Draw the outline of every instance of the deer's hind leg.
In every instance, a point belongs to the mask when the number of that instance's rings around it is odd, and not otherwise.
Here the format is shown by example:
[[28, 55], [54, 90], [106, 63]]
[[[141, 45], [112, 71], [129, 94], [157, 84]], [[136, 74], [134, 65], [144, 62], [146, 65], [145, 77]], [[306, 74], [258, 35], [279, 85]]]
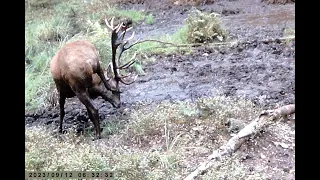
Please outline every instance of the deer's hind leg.
[[59, 133], [62, 133], [62, 129], [63, 121], [65, 115], [64, 104], [65, 106], [65, 101], [66, 99], [68, 94], [65, 94], [67, 93], [63, 90], [66, 90], [66, 84], [64, 84], [61, 80], [57, 80], [55, 79], [54, 81], [56, 85], [56, 87], [59, 93], [59, 100], [60, 116], [60, 120]]
[[60, 120], [59, 133], [62, 133], [62, 127], [63, 121], [65, 114], [65, 112], [64, 107], [66, 98], [63, 93], [60, 93], [59, 98], [60, 114]]

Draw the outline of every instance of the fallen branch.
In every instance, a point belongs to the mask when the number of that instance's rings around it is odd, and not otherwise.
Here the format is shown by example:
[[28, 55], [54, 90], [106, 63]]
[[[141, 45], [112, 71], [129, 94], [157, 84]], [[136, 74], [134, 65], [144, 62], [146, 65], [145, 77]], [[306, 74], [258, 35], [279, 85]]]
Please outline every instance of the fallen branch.
[[290, 104], [292, 105], [287, 105], [274, 110], [269, 110], [261, 112], [261, 113], [258, 117], [245, 127], [236, 135], [231, 138], [226, 144], [222, 146], [217, 150], [216, 150], [210, 155], [206, 161], [201, 163], [199, 167], [185, 178], [184, 180], [191, 180], [193, 179], [200, 174], [201, 174], [206, 170], [213, 165], [214, 160], [220, 160], [222, 156], [225, 156], [234, 152], [247, 140], [248, 140], [251, 135], [255, 134], [261, 130], [266, 124], [271, 123], [275, 120], [288, 115], [295, 113], [295, 104]]
[[207, 43], [201, 43], [185, 44], [177, 44], [169, 42], [162, 41], [160, 40], [151, 39], [148, 39], [144, 40], [138, 41], [130, 45], [129, 48], [132, 46], [134, 46], [134, 45], [146, 42], [155, 42], [160, 43], [166, 45], [170, 45], [176, 47], [193, 47], [200, 46], [205, 44], [209, 44]]
[[260, 42], [267, 43], [280, 41], [291, 40], [295, 39], [295, 36], [287, 36], [289, 37], [275, 38], [266, 39], [251, 41], [237, 41], [237, 40], [226, 42], [205, 43], [199, 43], [181, 44], [177, 44], [169, 42], [161, 41], [162, 40], [149, 39], [138, 41], [130, 45], [128, 48], [137, 44], [139, 44], [145, 42], [156, 42], [164, 45], [168, 45], [176, 47], [189, 47], [206, 46], [213, 47], [222, 46], [233, 45], [246, 44], [250, 44], [254, 42]]

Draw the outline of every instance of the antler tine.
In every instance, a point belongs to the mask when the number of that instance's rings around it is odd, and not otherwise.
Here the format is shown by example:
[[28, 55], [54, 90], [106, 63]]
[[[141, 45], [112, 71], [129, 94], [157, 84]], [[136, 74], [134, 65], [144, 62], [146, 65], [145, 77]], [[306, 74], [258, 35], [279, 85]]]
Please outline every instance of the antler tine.
[[146, 41], [144, 40], [142, 40], [138, 39], [138, 40], [131, 44], [130, 46], [126, 47], [126, 49], [128, 49], [135, 45]]
[[131, 82], [127, 82], [123, 79], [127, 77], [128, 77], [133, 73], [127, 73], [129, 74], [122, 76], [123, 75], [119, 75], [121, 74], [119, 69], [115, 70], [117, 71], [117, 77], [116, 78], [121, 82], [126, 85], [130, 85], [131, 84], [137, 79], [138, 75], [136, 75], [134, 76], [132, 81]]
[[111, 20], [111, 26], [107, 20], [106, 18], [105, 21], [105, 22], [108, 28], [112, 30], [115, 30], [113, 28], [113, 24], [114, 18], [113, 16]]
[[122, 53], [131, 47], [130, 45], [127, 49], [125, 46], [129, 41], [130, 40], [134, 37], [134, 30], [133, 32], [131, 36], [131, 38], [130, 36], [127, 40], [123, 40], [123, 38], [125, 34], [123, 33], [127, 32], [126, 31], [122, 32], [123, 34], [124, 35], [123, 36], [120, 42], [118, 43], [122, 45], [120, 46], [121, 48], [118, 58], [118, 61], [121, 57]]
[[113, 26], [114, 18], [116, 17], [112, 17], [111, 22], [111, 26], [113, 30], [114, 24]]
[[122, 40], [123, 40], [126, 32], [127, 32], [133, 28], [131, 27], [129, 28], [128, 28], [120, 34], [121, 41]]
[[121, 82], [126, 85], [129, 85], [135, 82], [138, 76], [139, 75], [135, 75], [132, 81], [131, 82], [127, 82], [122, 79], [120, 79]]
[[126, 42], [131, 41], [129, 40], [133, 39], [134, 35], [135, 35], [135, 31], [133, 31], [131, 36], [126, 40]]
[[123, 28], [123, 22], [122, 22], [115, 27], [114, 28], [113, 22], [114, 24], [114, 18], [116, 17], [112, 17], [110, 24], [109, 23], [105, 18], [105, 22], [108, 28], [113, 31], [115, 30], [117, 34], [120, 30], [122, 26]]
[[126, 69], [135, 63], [137, 61], [130, 60], [132, 61], [130, 61], [124, 65], [123, 65], [117, 68], [120, 69]]
[[[113, 67], [113, 66], [112, 62], [109, 62], [108, 65], [109, 66]], [[113, 68], [111, 68], [112, 73], [114, 73], [113, 70]]]
[[137, 53], [135, 52], [131, 59], [125, 64], [117, 68], [120, 69], [125, 69], [129, 67], [135, 63], [137, 61], [134, 60], [136, 56]]
[[116, 33], [118, 33], [123, 26], [123, 22], [122, 22], [119, 24], [118, 25], [115, 29], [116, 29]]
[[130, 76], [132, 73], [128, 73], [127, 75], [122, 75], [120, 76], [121, 78], [122, 79]]
[[135, 63], [135, 60], [134, 60], [136, 56], [137, 53], [135, 52], [131, 59], [125, 64], [119, 67], [118, 66], [116, 71], [117, 71], [118, 78], [120, 81], [121, 82], [124, 84], [129, 85], [131, 84], [137, 79], [138, 75], [135, 76], [131, 82], [128, 82], [124, 81], [123, 77], [124, 78], [128, 77], [132, 74], [131, 73], [127, 74], [128, 75], [122, 76], [120, 74], [120, 69], [125, 69], [129, 67]]
[[[133, 38], [135, 34], [134, 30], [133, 32], [129, 38], [125, 40], [123, 40], [123, 39], [125, 31], [123, 33], [122, 31], [120, 38], [122, 39], [116, 44], [118, 45], [123, 44], [127, 44], [132, 38], [133, 40]], [[131, 46], [128, 48], [124, 48], [124, 50], [122, 51], [124, 51], [130, 48]], [[121, 37], [122, 35], [123, 37]]]

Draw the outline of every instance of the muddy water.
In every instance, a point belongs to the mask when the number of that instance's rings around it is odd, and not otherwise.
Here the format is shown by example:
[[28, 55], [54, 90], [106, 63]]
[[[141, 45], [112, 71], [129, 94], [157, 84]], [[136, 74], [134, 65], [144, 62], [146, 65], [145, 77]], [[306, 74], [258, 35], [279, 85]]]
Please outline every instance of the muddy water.
[[[242, 51], [242, 47], [231, 50], [212, 50], [208, 53], [209, 50], [199, 49], [194, 55], [159, 57], [157, 63], [146, 67], [146, 71], [147, 75], [139, 77], [139, 82], [125, 89], [123, 100], [132, 103], [139, 101], [162, 101], [167, 99], [172, 100], [190, 100], [194, 97], [224, 95], [231, 96], [241, 96], [246, 97], [264, 106], [270, 104], [281, 103], [293, 103], [294, 99], [294, 62], [293, 51], [287, 50], [286, 54], [281, 53], [287, 48], [285, 44], [273, 44], [258, 44], [256, 48], [249, 48]], [[266, 52], [260, 49], [265, 49], [272, 52]]]
[[292, 5], [288, 5], [286, 6], [277, 6], [277, 8], [270, 10], [265, 10], [261, 12], [253, 13], [245, 13], [239, 14], [232, 16], [226, 16], [223, 20], [223, 21], [227, 27], [231, 26], [235, 27], [238, 26], [238, 28], [244, 27], [248, 26], [252, 28], [252, 27], [259, 28], [264, 27], [267, 29], [274, 29], [274, 28], [278, 30], [285, 28], [290, 28], [294, 29], [295, 25], [295, 15], [294, 6]]
[[[139, 82], [126, 89], [124, 96], [129, 98], [122, 98], [129, 103], [133, 103], [137, 101], [162, 101], [167, 99], [172, 100], [187, 100], [194, 96], [196, 97], [218, 95], [241, 96], [247, 97], [264, 106], [276, 103], [292, 103], [294, 98], [294, 60], [295, 56], [294, 47], [294, 41], [288, 44], [282, 43], [258, 43], [259, 40], [271, 38], [283, 37], [283, 31], [285, 28], [294, 29], [295, 25], [295, 16], [294, 5], [290, 4], [283, 6], [266, 6], [254, 1], [256, 5], [248, 6], [252, 2], [244, 1], [233, 9], [229, 1], [224, 4], [214, 4], [203, 8], [203, 10], [211, 12], [230, 12], [225, 16], [221, 16], [223, 24], [233, 37], [238, 40], [257, 40], [256, 43], [241, 45], [232, 49], [225, 49], [221, 50], [206, 48], [199, 48], [193, 55], [179, 56], [156, 57], [157, 63], [147, 66], [145, 70], [148, 75], [139, 77]], [[180, 12], [181, 15], [168, 21], [174, 21], [175, 26], [165, 27], [160, 23], [158, 28], [163, 32], [171, 33], [172, 29], [180, 27], [183, 25], [182, 19], [179, 24], [179, 19], [187, 17], [183, 11], [176, 10], [176, 13], [170, 11], [167, 13], [174, 17]], [[149, 36], [153, 36], [154, 30], [150, 30], [142, 33], [144, 37]], [[161, 15], [159, 22], [163, 22]], [[167, 27], [167, 31], [163, 30]]]
[[285, 9], [285, 10], [276, 11], [272, 11], [267, 14], [247, 14], [240, 16], [237, 17], [238, 23], [245, 23], [250, 25], [259, 26], [263, 26], [268, 25], [268, 26], [276, 24], [276, 25], [289, 22], [294, 22], [295, 18], [295, 13], [290, 10]]

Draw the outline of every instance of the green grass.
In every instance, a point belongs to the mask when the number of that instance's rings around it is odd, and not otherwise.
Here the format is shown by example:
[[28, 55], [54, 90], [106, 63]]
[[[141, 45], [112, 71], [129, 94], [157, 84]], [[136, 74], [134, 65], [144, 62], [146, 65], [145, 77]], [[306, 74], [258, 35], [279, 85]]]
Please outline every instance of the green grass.
[[140, 75], [144, 75], [145, 73], [141, 64], [142, 63], [136, 62], [133, 66], [133, 67], [138, 74]]
[[291, 28], [285, 28], [283, 32], [283, 35], [284, 37], [295, 36], [295, 29]]
[[51, 95], [50, 92], [51, 91], [50, 86], [52, 83], [51, 76], [47, 73], [42, 74], [30, 73], [26, 73], [25, 80], [25, 102], [26, 110], [34, 110], [40, 106], [44, 106], [46, 102], [46, 98]]
[[153, 16], [154, 15], [150, 14], [148, 16], [147, 14], [146, 21], [145, 19], [146, 24], [152, 25], [154, 22]]
[[115, 16], [127, 18], [131, 18], [134, 23], [136, 23], [142, 20], [146, 17], [145, 14], [139, 11], [133, 10], [119, 10], [115, 8], [111, 8], [105, 13], [110, 16]]
[[[185, 51], [189, 51], [190, 49], [186, 47], [178, 47], [170, 45], [165, 45], [161, 43], [149, 41], [150, 42], [146, 42], [139, 44], [138, 44], [132, 47], [132, 51], [134, 51], [141, 54], [144, 54], [146, 58], [142, 58], [143, 60], [148, 62], [148, 56], [152, 55], [153, 54], [161, 54], [180, 53]], [[182, 44], [187, 43], [186, 39], [186, 35], [188, 30], [188, 26], [183, 26], [182, 28], [177, 30], [173, 35], [166, 35], [155, 37], [149, 39], [153, 39], [162, 41], [175, 44]], [[142, 64], [144, 63], [143, 61]]]
[[289, 46], [294, 39], [295, 37], [295, 29], [291, 28], [285, 28], [283, 32], [283, 37], [286, 38], [288, 38], [284, 40], [285, 44]]
[[[147, 15], [141, 11], [130, 10], [126, 11], [117, 9], [116, 7], [112, 6], [105, 0], [96, 1], [92, 4], [88, 3], [84, 5], [81, 0], [63, 1], [47, 1], [43, 0], [39, 1], [34, 0], [28, 2], [30, 6], [26, 6], [25, 27], [25, 57], [31, 60], [31, 64], [26, 65], [25, 72], [25, 110], [35, 109], [46, 102], [46, 99], [49, 94], [48, 87], [54, 85], [49, 72], [49, 63], [51, 59], [57, 51], [63, 44], [79, 39], [85, 39], [91, 41], [98, 49], [102, 58], [104, 68], [111, 59], [110, 37], [104, 24], [100, 22], [104, 17], [108, 17], [115, 16], [119, 18], [128, 17], [132, 18], [134, 23], [138, 23], [145, 20], [149, 23], [153, 20], [151, 15]], [[136, 64], [136, 69], [141, 73], [143, 73], [142, 67]]]
[[[93, 142], [82, 136], [78, 137], [73, 132], [63, 135], [59, 138], [53, 137], [52, 134], [54, 133], [52, 129], [47, 129], [44, 127], [38, 126], [40, 127], [31, 127], [26, 128], [25, 153], [25, 170], [30, 171], [36, 170], [41, 171], [114, 171], [116, 179], [142, 179], [146, 178], [151, 179], [165, 177], [166, 173], [160, 169], [167, 169], [172, 168], [177, 156], [173, 153], [165, 153], [157, 151], [151, 152], [129, 152], [119, 147], [108, 147], [102, 142]], [[155, 167], [157, 171], [152, 171]]]
[[25, 69], [25, 110], [33, 110], [45, 104], [47, 96], [50, 95], [50, 87], [53, 82], [49, 73], [49, 64], [50, 60], [54, 55], [58, 49], [65, 41], [68, 37], [68, 23], [59, 17], [53, 17], [48, 19], [48, 21], [33, 21], [26, 24], [25, 43], [25, 56], [31, 60], [31, 64], [27, 65]]

